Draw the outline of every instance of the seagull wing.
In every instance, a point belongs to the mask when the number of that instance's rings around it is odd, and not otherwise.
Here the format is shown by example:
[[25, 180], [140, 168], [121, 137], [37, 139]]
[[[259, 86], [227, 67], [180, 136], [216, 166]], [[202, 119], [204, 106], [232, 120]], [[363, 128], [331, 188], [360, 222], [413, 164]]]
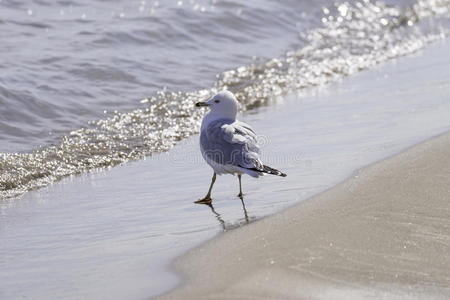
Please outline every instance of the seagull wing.
[[255, 133], [249, 125], [242, 122], [225, 119], [222, 119], [211, 122], [208, 126], [201, 134], [200, 141], [203, 153], [210, 159], [221, 164], [229, 164], [248, 169], [253, 169], [262, 170], [263, 166], [259, 158], [259, 148], [257, 144], [257, 137]]

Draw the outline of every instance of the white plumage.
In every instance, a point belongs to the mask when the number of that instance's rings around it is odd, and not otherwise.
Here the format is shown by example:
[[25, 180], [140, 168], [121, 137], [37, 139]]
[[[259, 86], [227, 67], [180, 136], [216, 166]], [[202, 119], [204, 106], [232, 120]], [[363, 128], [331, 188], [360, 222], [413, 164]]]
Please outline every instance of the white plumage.
[[216, 174], [238, 174], [240, 186], [240, 191], [239, 196], [242, 197], [241, 178], [241, 174], [247, 174], [256, 178], [264, 174], [269, 174], [283, 176], [287, 176], [279, 171], [263, 165], [259, 157], [259, 148], [257, 144], [257, 137], [250, 125], [236, 120], [236, 116], [238, 108], [238, 103], [234, 95], [228, 91], [221, 91], [206, 102], [199, 102], [195, 106], [208, 106], [211, 110], [204, 118], [201, 125], [200, 146], [202, 155], [205, 160], [213, 169], [214, 173], [211, 185], [207, 195], [202, 201], [211, 201], [210, 195], [212, 187], [216, 178]]

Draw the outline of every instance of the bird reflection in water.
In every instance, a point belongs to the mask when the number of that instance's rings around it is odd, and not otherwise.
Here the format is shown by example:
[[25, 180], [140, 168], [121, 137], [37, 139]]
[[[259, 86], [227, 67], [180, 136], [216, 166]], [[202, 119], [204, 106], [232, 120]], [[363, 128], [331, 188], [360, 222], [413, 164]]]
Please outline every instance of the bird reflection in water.
[[227, 224], [223, 219], [221, 215], [215, 209], [212, 203], [212, 201], [210, 202], [195, 202], [198, 204], [203, 204], [209, 207], [217, 220], [218, 220], [221, 226], [224, 231], [236, 228], [241, 226], [250, 222], [243, 197], [242, 196], [238, 197], [240, 198], [244, 215], [244, 219], [243, 222], [233, 223], [229, 223]]

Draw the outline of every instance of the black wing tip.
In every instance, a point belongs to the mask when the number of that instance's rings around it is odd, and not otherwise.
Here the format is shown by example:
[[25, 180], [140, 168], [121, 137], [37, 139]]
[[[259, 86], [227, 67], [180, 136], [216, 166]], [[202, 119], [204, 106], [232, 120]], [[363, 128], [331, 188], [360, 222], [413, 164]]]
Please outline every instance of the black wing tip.
[[283, 173], [279, 171], [277, 171], [279, 172], [273, 175], [277, 175], [281, 177], [287, 177], [287, 174]]
[[264, 165], [263, 168], [263, 172], [266, 173], [279, 176], [284, 177], [288, 176], [286, 175], [288, 174], [283, 173], [280, 171], [270, 167]]
[[287, 175], [287, 174], [280, 172], [280, 171], [270, 167], [264, 165], [263, 164], [262, 169], [252, 168], [246, 168], [239, 165], [239, 167], [253, 171], [264, 173], [268, 174], [275, 175], [283, 177], [286, 177]]

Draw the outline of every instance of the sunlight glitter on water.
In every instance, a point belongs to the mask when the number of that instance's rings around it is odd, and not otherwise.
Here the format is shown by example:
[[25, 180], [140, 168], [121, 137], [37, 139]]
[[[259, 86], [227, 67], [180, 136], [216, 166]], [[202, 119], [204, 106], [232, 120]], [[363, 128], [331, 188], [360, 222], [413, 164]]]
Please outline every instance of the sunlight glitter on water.
[[[224, 88], [232, 90], [241, 102], [241, 109], [246, 110], [268, 104], [276, 98], [291, 92], [332, 82], [361, 70], [371, 68], [384, 61], [417, 51], [433, 41], [445, 37], [448, 32], [436, 19], [448, 17], [450, 5], [445, 1], [420, 2], [403, 8], [367, 1], [362, 4], [336, 4], [323, 12], [329, 17], [324, 27], [319, 27], [302, 34], [305, 45], [298, 50], [287, 52], [285, 56], [236, 68], [222, 73], [212, 87], [191, 92], [171, 92], [163, 89], [141, 103], [146, 106], [129, 112], [117, 112], [111, 117], [94, 122], [59, 139], [51, 146], [44, 146], [33, 153], [0, 153], [0, 198], [14, 197], [32, 189], [47, 185], [69, 175], [78, 174], [94, 169], [114, 166], [132, 159], [139, 159], [152, 154], [168, 150], [178, 141], [198, 132], [199, 122], [203, 113], [194, 109], [193, 104]], [[134, 79], [117, 71], [114, 79], [121, 81]], [[112, 79], [110, 72], [98, 69], [92, 72], [98, 75], [104, 74], [106, 79]], [[419, 25], [415, 28], [408, 29], [409, 21]], [[76, 73], [84, 74], [85, 70], [81, 69]], [[345, 17], [345, 21], [340, 19], [335, 16]], [[421, 23], [425, 24], [424, 28], [420, 27]]]

